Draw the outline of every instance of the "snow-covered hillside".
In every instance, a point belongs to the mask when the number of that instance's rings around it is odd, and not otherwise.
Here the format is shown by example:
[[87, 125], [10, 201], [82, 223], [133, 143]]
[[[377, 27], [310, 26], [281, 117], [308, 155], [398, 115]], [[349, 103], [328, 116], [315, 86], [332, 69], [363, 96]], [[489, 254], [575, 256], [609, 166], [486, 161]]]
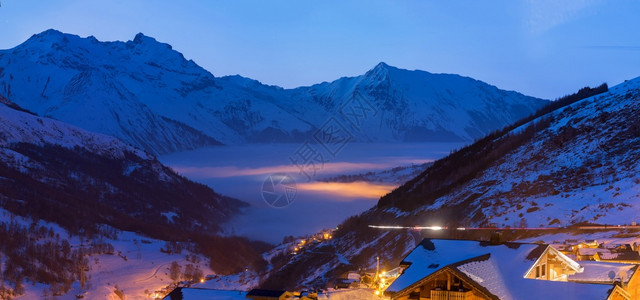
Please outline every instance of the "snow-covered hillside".
[[[562, 226], [583, 222], [611, 224], [629, 224], [634, 221], [640, 221], [640, 166], [640, 108], [640, 77], [614, 87], [606, 93], [587, 98], [531, 121], [492, 141], [488, 146], [497, 149], [507, 143], [521, 144], [506, 153], [470, 178], [454, 186], [445, 194], [440, 197], [419, 202], [408, 211], [402, 213], [408, 216], [425, 216], [437, 211], [443, 218], [442, 222], [473, 225], [486, 225], [490, 223], [499, 226], [525, 227], [530, 226]], [[405, 187], [405, 199], [418, 194], [422, 187], [428, 185], [428, 174], [423, 174]], [[389, 206], [408, 207], [401, 204], [399, 199], [392, 201], [388, 197], [377, 205], [382, 208]], [[443, 217], [443, 211], [450, 211], [449, 220]], [[453, 207], [460, 208], [455, 212], [451, 211]]]
[[[210, 258], [203, 262], [219, 273], [237, 272], [262, 261], [261, 252], [267, 246], [261, 243], [253, 243], [243, 238], [217, 236], [221, 224], [237, 214], [246, 203], [216, 193], [208, 187], [188, 180], [162, 164], [153, 156], [107, 135], [93, 133], [59, 121], [41, 117], [23, 109], [0, 96], [0, 242], [0, 298], [9, 298], [24, 293], [24, 281], [38, 283], [39, 293], [44, 286], [46, 293], [64, 294], [75, 284], [85, 285], [80, 289], [89, 290], [86, 270], [115, 270], [92, 260], [90, 269], [88, 258], [96, 259], [96, 255], [108, 261], [119, 261], [126, 258], [114, 258], [115, 250], [136, 246], [116, 236], [119, 231], [135, 232], [138, 237], [145, 236], [153, 241], [156, 252], [158, 243], [177, 244]], [[135, 267], [142, 273], [158, 268], [146, 261]], [[160, 263], [164, 257], [162, 253], [154, 253]], [[110, 287], [93, 285], [97, 290]], [[119, 244], [114, 251], [112, 244]], [[161, 284], [155, 282], [153, 288]], [[101, 285], [107, 281], [95, 283]]]
[[[88, 215], [76, 216], [69, 212], [77, 221], [88, 217], [87, 221], [113, 223], [115, 217], [140, 218], [160, 224], [180, 225], [189, 230], [206, 228], [216, 230], [217, 224], [231, 217], [243, 203], [217, 194], [205, 186], [189, 181], [163, 165], [154, 157], [107, 135], [95, 134], [59, 121], [41, 117], [9, 107], [12, 103], [4, 98], [0, 107], [0, 159], [1, 169], [0, 193], [4, 199], [3, 206], [16, 213], [38, 214], [50, 221], [72, 222], [63, 218], [63, 214], [50, 214], [43, 208], [62, 209], [68, 205], [79, 212], [86, 208]], [[123, 222], [117, 226], [130, 226], [141, 225], [140, 220], [132, 223]], [[175, 217], [169, 219], [162, 213], [172, 213]], [[98, 219], [90, 219], [91, 215]]]
[[0, 143], [4, 154], [9, 153], [12, 144], [23, 143], [32, 144], [41, 146], [48, 145], [56, 145], [71, 149], [80, 148], [98, 155], [107, 156], [120, 159], [125, 159], [125, 152], [129, 152], [146, 160], [153, 160], [153, 157], [143, 151], [127, 145], [113, 137], [101, 134], [95, 134], [74, 126], [58, 121], [47, 118], [43, 118], [25, 111], [21, 111], [18, 106], [0, 95], [0, 130]]
[[333, 115], [355, 141], [403, 142], [408, 141], [471, 141], [532, 113], [546, 102], [513, 92], [507, 92], [473, 79], [452, 75], [402, 70], [381, 63], [364, 75], [290, 90], [264, 85], [259, 82], [239, 76], [216, 77], [167, 45], [141, 34], [126, 42], [101, 42], [92, 37], [84, 38], [51, 30], [33, 36], [16, 48], [0, 51], [0, 92], [21, 106], [40, 115], [60, 120], [91, 131], [110, 135], [153, 153], [165, 153], [219, 144], [305, 141]]
[[[640, 221], [640, 142], [640, 77], [621, 84], [604, 93], [582, 99], [531, 120], [504, 132], [497, 133], [459, 150], [433, 163], [422, 173], [382, 198], [374, 208], [344, 221], [330, 243], [321, 247], [328, 250], [315, 249], [299, 254], [288, 263], [273, 271], [272, 279], [264, 282], [286, 286], [323, 282], [348, 270], [374, 267], [377, 255], [391, 267], [395, 267], [414, 240], [408, 230], [389, 231], [375, 230], [367, 225], [446, 226], [450, 228], [498, 226], [511, 227], [565, 226], [581, 222], [591, 222], [605, 224], [629, 224]], [[437, 232], [432, 234], [450, 237], [445, 234], [475, 234], [475, 232]], [[295, 275], [288, 275], [294, 270], [299, 270], [303, 264], [307, 266]]]
[[[72, 260], [71, 266], [77, 264], [82, 266], [82, 272], [77, 268], [65, 269], [63, 264], [52, 265], [41, 257], [39, 253], [31, 254], [30, 259], [35, 263], [29, 267], [34, 267], [41, 273], [38, 281], [33, 284], [23, 284], [23, 292], [15, 299], [38, 299], [42, 298], [73, 299], [83, 295], [85, 299], [120, 299], [116, 293], [120, 293], [131, 299], [156, 298], [167, 293], [176, 281], [191, 280], [195, 276], [196, 282], [205, 276], [210, 276], [215, 273], [209, 268], [205, 257], [185, 249], [179, 252], [169, 252], [165, 249], [169, 243], [139, 235], [135, 233], [108, 229], [111, 233], [109, 237], [95, 237], [89, 240], [85, 237], [71, 234], [56, 224], [17, 216], [0, 208], [0, 227], [7, 228], [29, 228], [25, 233], [28, 238], [32, 239], [25, 248], [37, 248], [39, 244], [49, 248], [54, 244], [61, 244], [60, 249], [47, 249], [46, 255], [53, 259]], [[4, 257], [0, 259], [0, 266], [17, 267], [13, 255], [25, 246], [18, 246], [3, 253]], [[12, 290], [15, 278], [1, 277], [0, 298], [5, 299], [13, 298], [6, 292]], [[177, 279], [171, 278], [171, 266], [174, 262], [180, 268], [175, 268], [174, 275], [179, 275]], [[31, 228], [48, 231], [44, 236], [37, 236]], [[53, 284], [47, 280], [55, 281], [59, 275], [64, 279]], [[14, 237], [10, 237], [5, 243], [12, 243]], [[34, 279], [33, 275], [28, 275], [26, 279]], [[72, 278], [79, 275], [83, 280]], [[48, 236], [49, 231], [54, 234]]]

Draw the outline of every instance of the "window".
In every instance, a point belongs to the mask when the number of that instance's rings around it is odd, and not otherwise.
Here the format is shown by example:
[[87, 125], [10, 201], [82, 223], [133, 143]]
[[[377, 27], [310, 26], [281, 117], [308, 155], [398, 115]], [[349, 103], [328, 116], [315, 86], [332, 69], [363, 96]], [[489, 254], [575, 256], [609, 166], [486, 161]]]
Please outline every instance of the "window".
[[535, 274], [535, 278], [545, 277], [546, 275], [546, 264], [542, 264], [537, 266], [536, 265]]
[[452, 286], [455, 290], [456, 289], [462, 288], [462, 281], [457, 277], [453, 277]]

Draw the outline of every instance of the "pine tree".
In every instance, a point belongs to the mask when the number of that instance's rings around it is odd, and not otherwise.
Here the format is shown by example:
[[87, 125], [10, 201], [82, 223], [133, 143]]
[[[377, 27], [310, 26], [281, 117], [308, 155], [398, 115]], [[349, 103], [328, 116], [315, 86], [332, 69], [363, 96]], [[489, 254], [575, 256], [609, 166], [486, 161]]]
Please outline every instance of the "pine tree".
[[175, 261], [173, 261], [170, 266], [169, 270], [169, 274], [171, 279], [173, 282], [177, 282], [179, 279], [181, 274], [181, 268], [179, 264]]

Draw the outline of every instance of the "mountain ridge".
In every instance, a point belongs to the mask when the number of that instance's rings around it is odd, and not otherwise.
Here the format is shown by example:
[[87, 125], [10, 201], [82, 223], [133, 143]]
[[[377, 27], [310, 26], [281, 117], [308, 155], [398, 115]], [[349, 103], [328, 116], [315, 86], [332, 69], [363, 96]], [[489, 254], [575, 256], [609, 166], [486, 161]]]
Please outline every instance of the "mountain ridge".
[[[223, 144], [301, 142], [309, 139], [332, 116], [344, 123], [348, 122], [343, 110], [355, 101], [370, 104], [377, 114], [355, 127], [351, 126], [349, 134], [357, 141], [407, 142], [441, 140], [471, 141], [533, 112], [547, 101], [501, 90], [471, 78], [454, 75], [403, 70], [381, 63], [362, 75], [295, 89], [264, 85], [258, 81], [237, 75], [216, 77], [166, 44], [140, 33], [129, 41], [100, 42], [93, 37], [83, 38], [53, 30], [34, 35], [25, 42], [11, 49], [0, 51], [0, 91], [21, 106], [40, 115], [61, 120], [91, 131], [111, 135], [154, 154], [173, 152]], [[446, 89], [438, 88], [450, 80]]]

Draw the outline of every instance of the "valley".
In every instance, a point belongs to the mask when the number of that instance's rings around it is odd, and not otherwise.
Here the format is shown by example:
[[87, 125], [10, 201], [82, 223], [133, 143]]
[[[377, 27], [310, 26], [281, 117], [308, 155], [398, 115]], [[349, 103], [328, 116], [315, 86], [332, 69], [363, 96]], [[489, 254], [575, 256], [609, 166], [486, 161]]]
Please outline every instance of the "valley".
[[[370, 177], [367, 181], [339, 182], [331, 178], [346, 174], [355, 174], [386, 171], [399, 166], [415, 166], [415, 172], [422, 172], [421, 164], [433, 161], [445, 156], [451, 151], [464, 145], [460, 143], [371, 144], [357, 143], [349, 143], [333, 160], [325, 162], [310, 182], [289, 160], [289, 156], [299, 148], [300, 144], [257, 144], [242, 146], [227, 146], [202, 149], [165, 155], [159, 158], [162, 162], [182, 175], [199, 182], [206, 184], [218, 192], [249, 203], [250, 207], [244, 209], [242, 213], [226, 225], [225, 230], [226, 234], [236, 234], [277, 244], [286, 236], [299, 236], [311, 234], [327, 228], [333, 228], [348, 217], [369, 209], [374, 206], [379, 198], [401, 184], [400, 176], [386, 176], [382, 173], [377, 181]], [[262, 197], [261, 190], [265, 179], [273, 173], [287, 173], [296, 181], [297, 191], [294, 202], [285, 207], [277, 208], [268, 205]], [[333, 180], [325, 183], [326, 177]]]
[[160, 299], [419, 300], [476, 299], [497, 300], [575, 299], [630, 300], [640, 298], [640, 82], [635, 34], [637, 5], [602, 2], [543, 5], [529, 1], [480, 3], [405, 3], [387, 1], [340, 3], [279, 3], [190, 1], [186, 3], [140, 1], [127, 3], [60, 1], [59, 7], [7, 0], [0, 7], [0, 57], [0, 299]]

